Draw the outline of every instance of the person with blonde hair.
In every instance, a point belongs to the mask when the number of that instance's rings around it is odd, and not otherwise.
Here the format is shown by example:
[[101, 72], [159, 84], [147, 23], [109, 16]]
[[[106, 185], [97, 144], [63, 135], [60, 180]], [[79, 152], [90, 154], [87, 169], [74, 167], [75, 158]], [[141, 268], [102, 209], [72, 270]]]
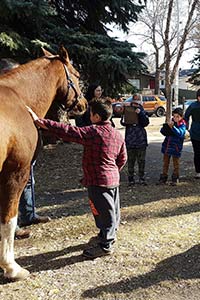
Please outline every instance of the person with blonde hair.
[[171, 121], [167, 123], [164, 123], [163, 126], [160, 131], [165, 137], [163, 142], [162, 144], [161, 151], [163, 154], [163, 169], [159, 179], [159, 184], [165, 184], [167, 181], [169, 168], [171, 157], [173, 161], [173, 172], [171, 178], [172, 180], [171, 185], [175, 185], [180, 182], [179, 181], [180, 157], [181, 157], [184, 139], [185, 134], [186, 130], [186, 123], [184, 119], [183, 118], [183, 109], [181, 108], [177, 108], [173, 110], [172, 114], [173, 116]]

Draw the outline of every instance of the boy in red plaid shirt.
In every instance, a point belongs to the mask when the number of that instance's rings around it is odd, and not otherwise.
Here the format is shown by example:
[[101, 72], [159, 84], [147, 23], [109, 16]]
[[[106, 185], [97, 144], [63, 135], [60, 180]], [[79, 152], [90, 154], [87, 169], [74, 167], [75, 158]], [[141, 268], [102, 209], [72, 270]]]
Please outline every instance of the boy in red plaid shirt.
[[127, 154], [124, 139], [118, 131], [112, 127], [110, 120], [112, 113], [112, 106], [111, 102], [105, 99], [95, 99], [90, 102], [90, 117], [93, 125], [82, 127], [78, 127], [43, 119], [39, 119], [32, 110], [28, 108], [34, 120], [36, 125], [46, 130], [50, 133], [60, 138], [64, 141], [82, 144], [84, 148], [82, 163], [84, 177], [82, 182], [88, 189], [89, 202], [96, 224], [99, 229], [98, 240], [98, 244], [84, 251], [83, 255], [92, 259], [101, 256], [112, 254], [112, 246], [116, 237], [116, 231], [119, 225], [120, 217], [119, 182], [120, 178], [119, 173], [125, 164], [127, 159]]

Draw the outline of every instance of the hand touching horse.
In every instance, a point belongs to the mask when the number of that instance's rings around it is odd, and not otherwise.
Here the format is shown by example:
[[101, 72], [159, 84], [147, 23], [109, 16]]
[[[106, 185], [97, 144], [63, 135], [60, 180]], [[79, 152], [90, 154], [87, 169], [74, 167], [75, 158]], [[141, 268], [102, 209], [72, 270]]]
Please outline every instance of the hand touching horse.
[[86, 108], [86, 101], [82, 96], [78, 83], [79, 74], [71, 64], [66, 50], [62, 46], [59, 55], [54, 55], [44, 50], [45, 56], [20, 66], [1, 76], [0, 77], [0, 122], [1, 134], [0, 157], [0, 206], [1, 228], [1, 239], [0, 266], [4, 271], [4, 277], [14, 280], [19, 280], [28, 276], [29, 272], [21, 267], [15, 262], [14, 255], [14, 234], [17, 222], [18, 205], [20, 197], [28, 179], [30, 171], [30, 165], [36, 148], [38, 137], [38, 132], [26, 107], [26, 105], [33, 109], [39, 117], [44, 117], [53, 101], [65, 107], [67, 111], [84, 112]]

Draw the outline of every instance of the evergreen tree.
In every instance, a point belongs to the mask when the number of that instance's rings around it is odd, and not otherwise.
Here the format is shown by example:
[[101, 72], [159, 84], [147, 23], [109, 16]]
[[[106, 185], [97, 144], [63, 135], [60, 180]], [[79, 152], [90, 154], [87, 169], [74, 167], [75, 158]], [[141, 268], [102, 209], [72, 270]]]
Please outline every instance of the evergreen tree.
[[195, 57], [193, 61], [193, 63], [197, 66], [197, 70], [194, 72], [189, 80], [191, 83], [197, 86], [200, 86], [200, 50], [199, 52]]
[[[94, 0], [90, 1], [86, 0], [78, 0], [74, 1], [68, 0], [52, 0], [52, 3], [56, 6], [57, 10], [64, 20], [68, 27], [73, 28], [78, 28], [82, 32], [93, 32], [106, 35], [107, 31], [106, 24], [109, 24], [113, 23], [117, 25], [125, 32], [129, 32], [128, 25], [130, 22], [134, 22], [138, 19], [138, 14], [144, 6], [140, 5], [143, 4], [147, 1], [115, 0]], [[139, 4], [135, 4], [136, 1]]]
[[48, 45], [48, 40], [44, 39], [46, 28], [48, 22], [48, 18], [53, 17], [56, 13], [56, 9], [49, 5], [48, 1], [44, 0], [35, 0], [31, 1], [19, 0], [1, 0], [0, 13], [0, 57], [9, 56], [20, 59], [22, 56], [23, 60], [29, 59], [34, 57], [37, 46], [41, 47], [42, 46]]
[[59, 1], [37, 0], [1, 0], [0, 13], [0, 57], [11, 57], [23, 62], [38, 55], [42, 45], [53, 52], [57, 52], [58, 45], [62, 44], [68, 49], [70, 57], [77, 68], [81, 73], [81, 77], [84, 79], [85, 83], [98, 82], [103, 86], [107, 95], [116, 95], [120, 90], [130, 76], [145, 69], [145, 65], [141, 61], [145, 54], [133, 52], [134, 45], [127, 42], [120, 42], [108, 36], [106, 24], [115, 23], [125, 31], [128, 31], [128, 22], [137, 20], [137, 16], [142, 7], [142, 1], [138, 1], [138, 5], [128, 0], [124, 1], [84, 0]]

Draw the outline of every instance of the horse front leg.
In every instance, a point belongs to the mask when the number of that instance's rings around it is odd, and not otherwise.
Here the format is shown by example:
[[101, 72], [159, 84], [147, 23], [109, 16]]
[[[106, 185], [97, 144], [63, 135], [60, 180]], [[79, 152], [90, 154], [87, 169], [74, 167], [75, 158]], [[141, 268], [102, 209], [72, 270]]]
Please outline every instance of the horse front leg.
[[1, 172], [0, 179], [0, 195], [1, 233], [1, 239], [0, 262], [0, 266], [4, 271], [4, 276], [11, 280], [21, 280], [25, 278], [29, 275], [29, 271], [26, 270], [16, 263], [14, 257], [14, 237], [17, 223], [18, 207], [20, 197], [23, 190], [27, 181], [30, 172], [30, 168], [29, 167], [14, 171], [6, 168]]
[[29, 275], [29, 271], [26, 270], [21, 267], [15, 262], [14, 255], [14, 241], [15, 231], [17, 224], [17, 216], [16, 216], [12, 218], [11, 218], [9, 222], [6, 224], [1, 223], [1, 244], [0, 261], [0, 265], [1, 267], [4, 271], [4, 277], [5, 277], [12, 280], [20, 280], [24, 279]]
[[0, 261], [0, 265], [1, 267], [4, 271], [4, 277], [13, 280], [20, 280], [24, 279], [29, 275], [29, 271], [26, 270], [21, 267], [15, 262], [14, 255], [14, 239], [15, 231], [17, 223], [17, 214], [15, 217], [11, 218], [9, 222], [5, 224], [1, 223], [1, 240], [2, 246], [1, 244]]

